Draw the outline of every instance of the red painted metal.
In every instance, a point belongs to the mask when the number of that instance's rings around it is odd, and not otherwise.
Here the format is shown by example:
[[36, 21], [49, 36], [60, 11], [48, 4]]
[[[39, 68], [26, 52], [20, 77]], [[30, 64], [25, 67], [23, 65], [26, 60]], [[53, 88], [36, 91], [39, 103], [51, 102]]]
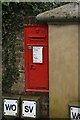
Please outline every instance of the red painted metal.
[[[49, 87], [48, 78], [48, 27], [46, 26], [30, 25], [32, 26], [28, 25], [30, 26], [24, 26], [24, 50], [25, 56], [24, 54], [25, 66], [25, 90], [31, 92], [31, 91], [34, 92], [48, 92]], [[35, 59], [36, 60], [36, 55], [38, 58], [36, 63]], [[35, 52], [36, 49], [39, 52]], [[37, 54], [39, 53], [40, 55]], [[41, 62], [40, 60], [41, 58]]]

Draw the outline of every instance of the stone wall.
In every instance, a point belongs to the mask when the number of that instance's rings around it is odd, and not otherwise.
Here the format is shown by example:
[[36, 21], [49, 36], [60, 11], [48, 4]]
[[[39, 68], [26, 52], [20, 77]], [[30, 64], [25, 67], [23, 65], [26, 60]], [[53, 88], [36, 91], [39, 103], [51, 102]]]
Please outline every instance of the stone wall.
[[16, 59], [18, 67], [19, 73], [19, 79], [15, 81], [17, 81], [17, 82], [13, 84], [12, 88], [11, 89], [11, 90], [14, 94], [15, 90], [17, 93], [23, 94], [21, 93], [25, 92], [25, 87], [24, 89], [25, 86], [24, 81], [25, 83], [24, 78], [24, 42], [23, 31], [21, 31], [17, 33], [16, 40], [16, 51], [15, 49], [16, 53]]

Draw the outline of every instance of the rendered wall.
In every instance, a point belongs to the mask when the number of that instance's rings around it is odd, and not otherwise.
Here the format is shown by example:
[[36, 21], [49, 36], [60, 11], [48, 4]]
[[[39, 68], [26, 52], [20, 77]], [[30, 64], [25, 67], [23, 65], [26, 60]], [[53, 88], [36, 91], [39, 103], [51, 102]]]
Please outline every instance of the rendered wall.
[[72, 101], [77, 101], [78, 99], [78, 25], [49, 25], [49, 108], [50, 118], [65, 118], [69, 117], [69, 113], [68, 104]]

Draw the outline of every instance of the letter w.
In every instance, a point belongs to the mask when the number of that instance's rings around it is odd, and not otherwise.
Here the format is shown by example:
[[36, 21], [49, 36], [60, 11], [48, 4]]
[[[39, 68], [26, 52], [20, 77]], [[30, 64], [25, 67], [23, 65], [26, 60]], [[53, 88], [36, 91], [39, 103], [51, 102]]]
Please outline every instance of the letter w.
[[11, 105], [7, 104], [5, 104], [6, 108], [6, 110], [11, 110]]
[[78, 112], [78, 115], [75, 111], [75, 113], [72, 112], [73, 119], [78, 119], [79, 118], [80, 120], [80, 114]]

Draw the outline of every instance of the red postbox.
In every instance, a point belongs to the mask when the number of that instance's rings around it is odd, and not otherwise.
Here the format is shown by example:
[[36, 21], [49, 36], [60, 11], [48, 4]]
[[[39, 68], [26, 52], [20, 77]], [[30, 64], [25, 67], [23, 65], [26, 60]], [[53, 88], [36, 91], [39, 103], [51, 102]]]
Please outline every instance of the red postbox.
[[49, 85], [48, 80], [48, 26], [34, 25], [28, 25], [30, 26], [25, 25], [24, 30], [24, 53], [25, 53], [24, 57], [25, 63], [25, 87], [26, 91], [41, 92], [48, 92]]

